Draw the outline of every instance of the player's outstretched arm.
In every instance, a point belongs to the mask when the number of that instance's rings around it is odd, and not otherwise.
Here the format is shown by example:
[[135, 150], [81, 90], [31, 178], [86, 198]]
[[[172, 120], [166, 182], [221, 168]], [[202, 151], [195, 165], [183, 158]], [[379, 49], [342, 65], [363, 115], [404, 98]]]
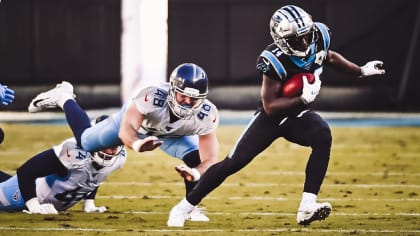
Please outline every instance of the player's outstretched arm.
[[177, 171], [179, 175], [185, 179], [190, 182], [195, 182], [199, 180], [201, 176], [211, 165], [215, 164], [218, 160], [219, 143], [217, 137], [216, 132], [214, 131], [208, 134], [199, 136], [199, 151], [201, 162], [197, 167], [191, 168], [184, 164], [182, 164], [175, 166], [175, 170]]
[[383, 69], [383, 62], [378, 60], [374, 60], [374, 61], [367, 62], [364, 66], [361, 67], [361, 75], [358, 77], [365, 77], [373, 75], [384, 74], [385, 74], [385, 69]]
[[132, 149], [137, 152], [150, 151], [160, 146], [163, 142], [158, 140], [158, 137], [150, 136], [144, 139], [139, 139], [137, 131], [140, 128], [144, 118], [143, 114], [138, 111], [134, 102], [131, 102], [127, 107], [122, 120], [120, 127], [119, 133], [119, 137], [124, 144]]
[[380, 74], [385, 74], [385, 70], [383, 68], [383, 62], [378, 60], [368, 62], [363, 66], [359, 66], [356, 64], [348, 60], [343, 56], [337, 52], [333, 51], [334, 50], [329, 50], [327, 55], [327, 59], [326, 59], [328, 64], [337, 69], [354, 75], [359, 77], [363, 77]]
[[216, 131], [203, 135], [199, 135], [199, 150], [201, 161], [201, 163], [196, 167], [201, 174], [203, 174], [207, 169], [218, 161], [219, 147], [219, 143], [217, 137]]

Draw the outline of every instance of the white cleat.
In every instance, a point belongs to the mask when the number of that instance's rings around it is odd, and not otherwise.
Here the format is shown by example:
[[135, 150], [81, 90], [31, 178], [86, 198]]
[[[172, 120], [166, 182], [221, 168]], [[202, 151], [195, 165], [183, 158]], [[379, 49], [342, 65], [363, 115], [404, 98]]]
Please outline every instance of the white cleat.
[[39, 112], [48, 109], [57, 107], [57, 101], [59, 100], [60, 96], [65, 95], [75, 97], [73, 93], [73, 87], [69, 82], [63, 81], [63, 82], [56, 85], [56, 87], [45, 92], [38, 94], [31, 102], [28, 107], [28, 111], [32, 113]]
[[322, 203], [317, 203], [309, 204], [305, 206], [298, 210], [297, 217], [297, 223], [301, 225], [307, 226], [311, 224], [313, 221], [320, 220], [318, 221], [324, 220], [328, 217], [332, 210], [332, 207], [330, 203], [326, 202]]
[[189, 216], [187, 220], [188, 220], [196, 222], [207, 222], [211, 220], [205, 215], [205, 213], [204, 208], [200, 208], [196, 206], [195, 206], [191, 213], [190, 212]]
[[185, 211], [184, 211], [177, 205], [176, 205], [171, 209], [167, 223], [167, 226], [172, 227], [183, 227], [185, 222], [189, 217], [189, 212]]

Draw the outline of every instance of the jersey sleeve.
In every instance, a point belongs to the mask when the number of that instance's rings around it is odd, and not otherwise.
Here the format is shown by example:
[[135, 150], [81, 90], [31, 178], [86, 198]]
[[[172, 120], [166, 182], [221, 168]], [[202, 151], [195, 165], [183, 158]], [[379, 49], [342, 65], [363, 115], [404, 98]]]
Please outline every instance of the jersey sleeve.
[[328, 51], [330, 47], [331, 41], [330, 43], [331, 36], [330, 29], [324, 24], [320, 22], [315, 22], [315, 26], [317, 29], [318, 38], [322, 39], [322, 45], [324, 50]]
[[199, 129], [198, 131], [198, 135], [203, 135], [208, 134], [215, 131], [219, 125], [219, 113], [217, 107], [212, 103], [208, 100], [206, 100], [202, 107], [201, 111], [197, 115], [199, 120], [201, 120], [201, 124]]
[[145, 115], [146, 115], [154, 111], [155, 109], [163, 107], [166, 103], [166, 99], [168, 94], [168, 90], [164, 87], [160, 86], [150, 86], [144, 88], [140, 90], [134, 98], [133, 101], [136, 105], [137, 108], [139, 112]]
[[261, 53], [257, 59], [257, 67], [256, 65], [257, 71], [258, 71], [267, 75], [272, 79], [277, 80], [282, 80], [286, 78], [287, 76], [286, 70], [279, 58], [282, 54], [281, 50], [274, 44], [271, 44]]
[[53, 149], [58, 159], [62, 164], [64, 166], [68, 169], [72, 169], [76, 166], [80, 166], [87, 165], [85, 164], [89, 161], [90, 155], [90, 153], [81, 149], [77, 146], [76, 141], [74, 138], [69, 138], [61, 143], [61, 144], [54, 146]]

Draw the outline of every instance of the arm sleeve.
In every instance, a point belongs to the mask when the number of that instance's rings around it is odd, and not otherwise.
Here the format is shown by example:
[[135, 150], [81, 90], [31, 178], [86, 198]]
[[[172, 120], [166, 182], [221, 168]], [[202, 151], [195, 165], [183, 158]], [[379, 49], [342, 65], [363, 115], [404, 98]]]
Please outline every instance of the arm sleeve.
[[60, 161], [52, 149], [51, 149], [38, 154], [30, 159], [17, 169], [17, 173], [19, 188], [23, 198], [26, 201], [36, 196], [36, 187], [35, 182], [37, 178], [42, 177], [53, 174], [63, 177], [67, 175], [67, 169]]

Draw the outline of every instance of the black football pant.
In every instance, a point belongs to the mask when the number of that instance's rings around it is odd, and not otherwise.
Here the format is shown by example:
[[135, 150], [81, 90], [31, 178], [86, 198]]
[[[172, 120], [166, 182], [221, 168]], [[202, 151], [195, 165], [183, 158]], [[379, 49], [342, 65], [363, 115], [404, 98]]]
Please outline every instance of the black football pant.
[[191, 204], [196, 205], [209, 193], [217, 187], [229, 176], [240, 170], [253, 160], [253, 158], [266, 149], [274, 141], [278, 138], [282, 137], [291, 142], [304, 146], [310, 146], [312, 149], [306, 168], [306, 176], [304, 186], [304, 192], [318, 194], [327, 170], [329, 161], [332, 139], [330, 129], [325, 120], [312, 110], [305, 113], [291, 117], [268, 117], [264, 112], [260, 112], [255, 115], [228, 156], [222, 161], [211, 166], [200, 179], [192, 191], [187, 194], [187, 199]]

